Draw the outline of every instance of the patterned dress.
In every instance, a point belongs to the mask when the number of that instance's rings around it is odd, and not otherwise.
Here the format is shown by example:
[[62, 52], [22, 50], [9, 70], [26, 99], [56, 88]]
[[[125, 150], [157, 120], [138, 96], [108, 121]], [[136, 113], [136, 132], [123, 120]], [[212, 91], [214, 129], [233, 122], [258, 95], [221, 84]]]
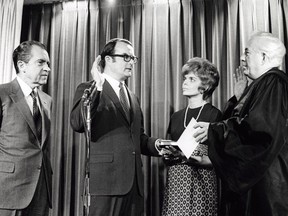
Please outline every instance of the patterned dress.
[[[217, 179], [213, 168], [201, 168], [191, 164], [181, 162], [183, 161], [171, 161], [167, 162], [167, 179], [162, 210], [162, 216], [217, 216], [218, 203], [217, 188]], [[170, 135], [172, 140], [177, 141], [184, 130], [184, 121], [186, 109], [183, 109], [173, 114], [170, 121], [168, 132]], [[197, 121], [214, 122], [221, 120], [222, 115], [220, 111], [210, 104], [206, 104], [203, 108], [201, 113]], [[196, 118], [198, 115], [201, 107], [193, 109], [188, 109], [186, 121], [187, 126], [192, 117]], [[202, 144], [199, 144], [197, 148], [193, 153], [195, 155], [208, 155], [206, 143]]]

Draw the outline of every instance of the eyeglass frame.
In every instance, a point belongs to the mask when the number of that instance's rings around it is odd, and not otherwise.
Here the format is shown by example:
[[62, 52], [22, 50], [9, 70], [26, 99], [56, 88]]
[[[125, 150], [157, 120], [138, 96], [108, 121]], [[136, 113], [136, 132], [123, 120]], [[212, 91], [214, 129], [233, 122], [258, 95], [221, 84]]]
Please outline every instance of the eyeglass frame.
[[[126, 54], [111, 54], [107, 56], [116, 57], [121, 57], [123, 58], [125, 62], [130, 62], [132, 58], [134, 64], [135, 64], [137, 63], [139, 59], [138, 57]], [[126, 59], [128, 58], [129, 60]]]

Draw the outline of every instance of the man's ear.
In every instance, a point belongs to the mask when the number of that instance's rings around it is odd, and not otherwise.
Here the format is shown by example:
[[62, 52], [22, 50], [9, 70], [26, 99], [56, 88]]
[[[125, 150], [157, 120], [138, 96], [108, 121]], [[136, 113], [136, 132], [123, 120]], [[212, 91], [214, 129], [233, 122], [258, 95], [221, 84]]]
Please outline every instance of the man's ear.
[[264, 53], [262, 53], [262, 62], [265, 63], [268, 61], [268, 58], [266, 54]]
[[113, 59], [109, 56], [105, 56], [105, 61], [107, 62], [109, 62]]
[[26, 63], [23, 61], [19, 60], [17, 63], [17, 65], [19, 69], [19, 71], [21, 71], [25, 72], [26, 67]]

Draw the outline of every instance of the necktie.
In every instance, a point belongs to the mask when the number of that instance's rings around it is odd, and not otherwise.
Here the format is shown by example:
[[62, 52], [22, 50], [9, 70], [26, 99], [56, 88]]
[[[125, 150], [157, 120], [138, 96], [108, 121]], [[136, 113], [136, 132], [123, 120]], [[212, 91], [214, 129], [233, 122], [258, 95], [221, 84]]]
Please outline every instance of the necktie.
[[127, 96], [126, 97], [124, 88], [123, 83], [120, 83], [119, 85], [120, 89], [119, 94], [120, 102], [127, 118], [128, 122], [130, 122], [130, 108]]
[[38, 140], [40, 141], [41, 144], [42, 132], [42, 119], [40, 110], [37, 104], [37, 101], [36, 96], [33, 90], [30, 94], [33, 100], [33, 119], [36, 127]]

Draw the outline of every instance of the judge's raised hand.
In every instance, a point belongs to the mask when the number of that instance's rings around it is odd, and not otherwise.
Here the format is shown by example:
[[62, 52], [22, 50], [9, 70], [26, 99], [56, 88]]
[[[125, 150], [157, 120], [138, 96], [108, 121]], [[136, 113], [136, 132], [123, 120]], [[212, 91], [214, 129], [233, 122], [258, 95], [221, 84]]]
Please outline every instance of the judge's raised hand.
[[195, 129], [197, 129], [193, 136], [194, 136], [196, 141], [200, 143], [201, 143], [205, 142], [208, 138], [208, 134], [209, 124], [211, 123], [205, 122], [197, 122], [194, 126]]
[[239, 100], [244, 91], [248, 85], [249, 84], [248, 79], [244, 72], [246, 70], [248, 70], [244, 67], [243, 66], [239, 66], [236, 70], [234, 74], [233, 73], [234, 89], [234, 94], [237, 99], [238, 100]]
[[99, 87], [97, 86], [102, 86], [104, 82], [105, 79], [104, 78], [102, 75], [102, 70], [100, 65], [101, 57], [102, 56], [98, 55], [93, 63], [91, 71], [91, 74], [93, 78], [96, 82], [96, 86]]

